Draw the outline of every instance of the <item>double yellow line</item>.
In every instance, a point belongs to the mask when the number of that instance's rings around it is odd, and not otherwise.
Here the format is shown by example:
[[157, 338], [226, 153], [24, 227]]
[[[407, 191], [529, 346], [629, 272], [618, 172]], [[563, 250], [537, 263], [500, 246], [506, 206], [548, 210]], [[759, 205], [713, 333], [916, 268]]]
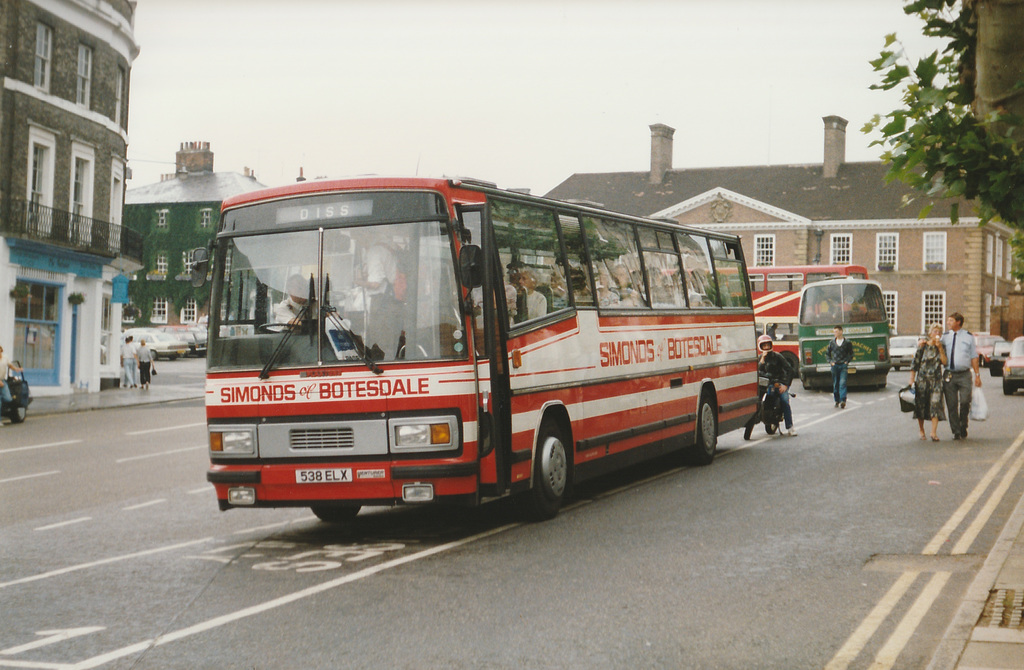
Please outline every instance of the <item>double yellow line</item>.
[[[863, 650], [871, 638], [916, 581], [922, 570], [909, 570], [904, 572], [854, 632], [825, 668], [829, 670], [844, 670]], [[870, 668], [874, 670], [883, 670], [891, 668], [951, 576], [952, 572], [940, 571], [932, 575], [917, 598], [876, 656]], [[976, 506], [1000, 472], [1024, 444], [1024, 430], [992, 466], [956, 511], [926, 546], [921, 555], [935, 555]], [[975, 517], [951, 550], [952, 556], [965, 554], [989, 520], [1018, 473], [1024, 465], [1024, 451], [1014, 460]]]

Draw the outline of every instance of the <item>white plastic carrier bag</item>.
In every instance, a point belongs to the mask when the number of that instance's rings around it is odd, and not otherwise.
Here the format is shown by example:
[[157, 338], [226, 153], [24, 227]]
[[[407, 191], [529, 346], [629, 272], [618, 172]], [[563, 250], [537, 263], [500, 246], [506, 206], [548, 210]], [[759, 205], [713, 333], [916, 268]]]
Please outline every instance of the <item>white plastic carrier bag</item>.
[[988, 406], [981, 388], [976, 386], [972, 389], [972, 401], [970, 415], [970, 419], [976, 421], [983, 421], [987, 419], [989, 414]]

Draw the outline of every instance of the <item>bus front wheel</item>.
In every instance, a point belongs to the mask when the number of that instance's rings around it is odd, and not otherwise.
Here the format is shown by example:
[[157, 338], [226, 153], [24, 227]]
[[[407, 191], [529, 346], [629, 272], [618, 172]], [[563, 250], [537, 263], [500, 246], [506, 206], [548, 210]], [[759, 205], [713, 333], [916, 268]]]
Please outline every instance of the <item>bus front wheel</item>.
[[525, 495], [526, 514], [531, 520], [540, 521], [550, 519], [557, 515], [564, 499], [569, 485], [569, 456], [563, 431], [558, 422], [550, 417], [542, 422], [533, 468], [533, 485]]

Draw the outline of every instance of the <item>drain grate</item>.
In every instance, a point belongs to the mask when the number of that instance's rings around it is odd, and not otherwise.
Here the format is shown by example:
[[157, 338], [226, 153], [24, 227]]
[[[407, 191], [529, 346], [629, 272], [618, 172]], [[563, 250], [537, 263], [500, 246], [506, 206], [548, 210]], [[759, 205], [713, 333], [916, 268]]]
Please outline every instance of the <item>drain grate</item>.
[[997, 589], [991, 590], [978, 625], [984, 627], [1011, 629], [1024, 631], [1022, 620], [1024, 613], [1024, 589]]

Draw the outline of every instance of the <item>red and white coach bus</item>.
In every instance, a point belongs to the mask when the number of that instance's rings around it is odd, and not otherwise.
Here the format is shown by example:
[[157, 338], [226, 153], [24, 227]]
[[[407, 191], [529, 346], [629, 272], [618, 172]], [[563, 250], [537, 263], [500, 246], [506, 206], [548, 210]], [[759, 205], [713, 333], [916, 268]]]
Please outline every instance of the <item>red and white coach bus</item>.
[[712, 462], [720, 433], [742, 426], [756, 407], [756, 359], [752, 306], [739, 238], [502, 190], [471, 180], [364, 178], [307, 182], [240, 195], [225, 201], [213, 251], [195, 250], [194, 284], [212, 274], [206, 394], [212, 481], [221, 508], [307, 506], [321, 519], [337, 522], [352, 518], [362, 506], [447, 501], [473, 504], [504, 495], [519, 495], [532, 519], [555, 516], [571, 483], [677, 449], [698, 465]]
[[799, 350], [798, 317], [801, 289], [807, 284], [831, 278], [846, 276], [862, 279], [868, 279], [866, 267], [857, 265], [809, 265], [805, 266], [781, 266], [749, 267], [748, 272], [758, 334], [768, 332], [775, 340], [774, 349], [786, 357], [795, 371], [799, 369]]

